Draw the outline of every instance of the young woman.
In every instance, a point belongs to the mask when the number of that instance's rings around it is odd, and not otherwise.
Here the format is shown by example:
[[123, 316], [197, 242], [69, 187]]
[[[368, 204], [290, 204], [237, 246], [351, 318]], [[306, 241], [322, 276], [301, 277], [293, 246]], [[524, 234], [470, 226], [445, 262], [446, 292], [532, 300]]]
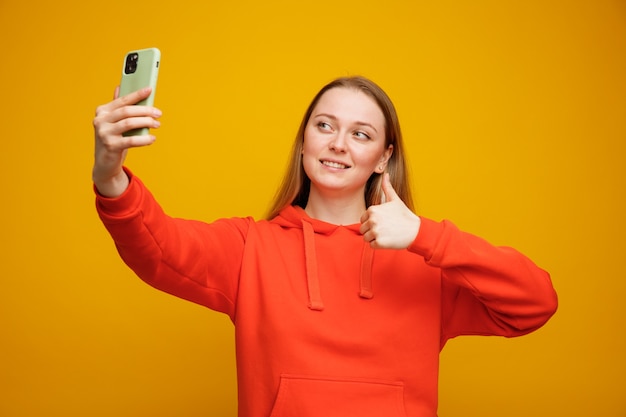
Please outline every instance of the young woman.
[[148, 284], [172, 294], [227, 314], [235, 325], [240, 417], [251, 417], [436, 416], [439, 353], [448, 339], [460, 335], [484, 335], [519, 336], [540, 328], [556, 311], [557, 299], [548, 274], [511, 247], [496, 247], [475, 236], [459, 230], [449, 221], [437, 222], [414, 214], [407, 178], [401, 132], [393, 104], [377, 85], [361, 76], [337, 79], [321, 89], [307, 109], [294, 144], [291, 163], [266, 221], [243, 218], [222, 219], [209, 223], [167, 217], [142, 182], [122, 165], [128, 148], [152, 144], [154, 137], [123, 137], [122, 132], [139, 127], [158, 128], [158, 109], [132, 105], [149, 95], [149, 90], [138, 91], [99, 107], [94, 120], [96, 147], [93, 175], [99, 215], [113, 238], [123, 260]]

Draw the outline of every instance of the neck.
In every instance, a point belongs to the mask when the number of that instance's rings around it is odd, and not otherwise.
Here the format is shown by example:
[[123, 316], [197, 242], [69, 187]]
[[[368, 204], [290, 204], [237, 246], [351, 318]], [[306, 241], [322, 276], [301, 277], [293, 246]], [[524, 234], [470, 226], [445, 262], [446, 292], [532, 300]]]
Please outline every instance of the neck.
[[362, 215], [366, 208], [363, 192], [348, 196], [343, 195], [335, 196], [324, 196], [312, 188], [306, 205], [305, 210], [308, 216], [328, 223], [339, 225], [349, 225], [359, 223]]

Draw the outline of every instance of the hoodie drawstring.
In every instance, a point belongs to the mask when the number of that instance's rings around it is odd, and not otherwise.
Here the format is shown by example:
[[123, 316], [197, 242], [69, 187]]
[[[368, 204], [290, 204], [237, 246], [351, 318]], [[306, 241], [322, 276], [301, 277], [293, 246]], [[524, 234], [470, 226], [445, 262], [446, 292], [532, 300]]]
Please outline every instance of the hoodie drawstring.
[[360, 281], [360, 291], [359, 295], [361, 298], [370, 299], [373, 297], [372, 279], [372, 271], [373, 259], [374, 251], [368, 243], [363, 244], [363, 251], [361, 260]]
[[306, 274], [309, 300], [308, 307], [313, 310], [321, 311], [324, 307], [321, 298], [316, 256], [313, 225], [303, 219], [302, 222], [304, 239]]

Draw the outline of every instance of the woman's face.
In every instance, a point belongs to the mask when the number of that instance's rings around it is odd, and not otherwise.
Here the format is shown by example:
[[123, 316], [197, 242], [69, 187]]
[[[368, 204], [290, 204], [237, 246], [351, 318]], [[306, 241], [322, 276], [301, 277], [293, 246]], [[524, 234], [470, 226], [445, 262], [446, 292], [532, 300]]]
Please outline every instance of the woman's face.
[[349, 88], [334, 88], [324, 93], [313, 110], [304, 132], [303, 155], [303, 168], [311, 182], [311, 192], [331, 195], [335, 193], [358, 193], [362, 196], [368, 180], [373, 172], [382, 173], [393, 151], [393, 145], [385, 146], [385, 119], [381, 110], [373, 99], [361, 91]]

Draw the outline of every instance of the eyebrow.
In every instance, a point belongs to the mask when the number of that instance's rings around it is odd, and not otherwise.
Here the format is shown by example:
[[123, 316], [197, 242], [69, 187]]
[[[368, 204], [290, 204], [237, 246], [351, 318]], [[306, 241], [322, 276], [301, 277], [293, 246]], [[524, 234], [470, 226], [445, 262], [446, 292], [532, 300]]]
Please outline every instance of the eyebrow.
[[[321, 113], [313, 115], [313, 118], [321, 117], [325, 117], [329, 118], [334, 121], [338, 121], [337, 117], [331, 114], [324, 113]], [[366, 122], [359, 121], [355, 121], [354, 124], [358, 124], [357, 125], [370, 127], [372, 129], [377, 133], [378, 133], [377, 129], [371, 124]]]

